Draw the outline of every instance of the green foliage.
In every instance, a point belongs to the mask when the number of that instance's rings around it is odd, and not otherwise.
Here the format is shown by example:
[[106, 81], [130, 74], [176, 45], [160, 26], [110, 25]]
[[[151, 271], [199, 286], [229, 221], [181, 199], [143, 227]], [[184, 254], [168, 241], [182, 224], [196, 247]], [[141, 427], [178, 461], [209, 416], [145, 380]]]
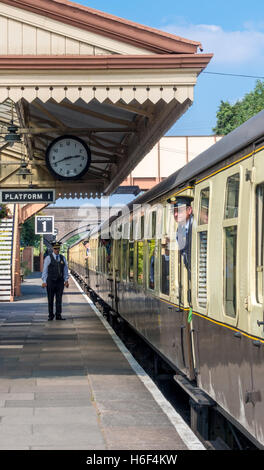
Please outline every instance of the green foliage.
[[264, 109], [264, 82], [258, 80], [255, 87], [253, 91], [246, 94], [242, 100], [238, 100], [233, 106], [227, 101], [221, 101], [217, 115], [217, 122], [216, 127], [212, 130], [218, 135], [225, 135], [227, 134], [258, 113], [259, 112]]
[[35, 234], [35, 217], [31, 217], [30, 219], [26, 220], [22, 226], [21, 230], [21, 234], [20, 241], [22, 247], [31, 246], [35, 247], [39, 247], [40, 241], [40, 236]]
[[8, 215], [8, 209], [6, 205], [4, 204], [0, 204], [0, 220], [4, 218]]

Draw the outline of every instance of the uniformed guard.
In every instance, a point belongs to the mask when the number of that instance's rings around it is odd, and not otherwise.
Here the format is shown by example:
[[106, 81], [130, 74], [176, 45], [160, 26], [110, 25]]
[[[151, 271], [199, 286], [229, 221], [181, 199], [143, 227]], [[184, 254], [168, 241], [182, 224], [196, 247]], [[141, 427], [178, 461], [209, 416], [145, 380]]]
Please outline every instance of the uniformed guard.
[[58, 252], [60, 252], [61, 242], [55, 242], [51, 244], [53, 248], [53, 253], [45, 257], [43, 270], [42, 277], [42, 287], [47, 288], [48, 304], [49, 315], [48, 320], [52, 321], [54, 317], [53, 309], [54, 305], [54, 296], [56, 299], [56, 320], [66, 320], [61, 316], [62, 306], [62, 297], [64, 288], [69, 286], [68, 280], [69, 276], [67, 263], [65, 257]]
[[187, 196], [173, 196], [166, 201], [173, 205], [173, 209], [174, 217], [178, 225], [176, 236], [177, 243], [186, 268], [190, 271], [191, 265], [191, 244], [192, 236], [193, 214], [192, 208], [191, 204], [194, 198]]

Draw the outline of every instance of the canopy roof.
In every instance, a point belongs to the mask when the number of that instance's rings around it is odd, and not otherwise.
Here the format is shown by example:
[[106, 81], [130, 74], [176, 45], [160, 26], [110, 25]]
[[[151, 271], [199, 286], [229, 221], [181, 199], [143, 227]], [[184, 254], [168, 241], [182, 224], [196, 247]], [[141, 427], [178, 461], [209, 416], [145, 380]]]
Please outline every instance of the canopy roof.
[[[44, 188], [56, 188], [57, 197], [73, 195], [93, 197], [112, 193], [146, 154], [193, 102], [193, 91], [198, 75], [207, 65], [213, 55], [196, 53], [201, 44], [70, 2], [57, 0], [0, 0], [0, 118], [3, 126], [0, 135], [4, 138], [7, 131], [7, 125], [12, 115], [19, 126], [19, 132], [24, 140], [24, 146], [17, 144], [13, 147], [6, 147], [1, 151], [0, 180], [1, 187], [28, 187], [29, 184]], [[48, 171], [45, 161], [45, 152], [50, 142], [58, 136], [72, 134], [82, 138], [91, 147], [92, 161], [89, 170], [79, 181], [63, 182], [55, 179]], [[16, 173], [20, 166], [22, 153], [33, 175], [23, 180]]]

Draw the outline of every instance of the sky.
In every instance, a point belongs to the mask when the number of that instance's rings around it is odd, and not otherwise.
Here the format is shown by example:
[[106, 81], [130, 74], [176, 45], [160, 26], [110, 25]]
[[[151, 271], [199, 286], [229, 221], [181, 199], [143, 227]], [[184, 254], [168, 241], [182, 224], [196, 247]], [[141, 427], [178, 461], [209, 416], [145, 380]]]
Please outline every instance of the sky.
[[[119, 0], [78, 0], [78, 3], [133, 21], [187, 38], [201, 42], [203, 46], [203, 53], [213, 53], [214, 57], [205, 72], [221, 73], [264, 77], [264, 2], [257, 0], [224, 0], [217, 2], [210, 0], [189, 0], [185, 2], [177, 0], [133, 0], [133, 2], [127, 2]], [[203, 73], [199, 76], [195, 90], [194, 103], [187, 113], [170, 130], [169, 135], [210, 135], [216, 123], [216, 114], [221, 100], [227, 100], [232, 103], [240, 99], [255, 86], [256, 78], [236, 77]]]
[[194, 103], [169, 131], [166, 135], [211, 135], [216, 124], [216, 116], [221, 100], [228, 101], [232, 104], [254, 89], [257, 79], [264, 78], [264, 2], [257, 0], [224, 0], [217, 2], [210, 0], [189, 0], [185, 2], [177, 0], [133, 0], [133, 2], [127, 2], [119, 0], [77, 0], [81, 4], [93, 8], [145, 25], [169, 32], [185, 38], [201, 42], [203, 47], [203, 53], [213, 53], [214, 57], [205, 70], [198, 78], [194, 93]]

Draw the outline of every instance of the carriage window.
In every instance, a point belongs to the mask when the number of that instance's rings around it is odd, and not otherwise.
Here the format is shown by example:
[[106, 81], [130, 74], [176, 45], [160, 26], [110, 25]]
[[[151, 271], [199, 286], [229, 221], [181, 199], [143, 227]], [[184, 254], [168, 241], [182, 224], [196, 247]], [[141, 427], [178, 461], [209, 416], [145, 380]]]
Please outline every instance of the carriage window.
[[123, 280], [127, 280], [127, 268], [128, 262], [127, 264], [128, 258], [128, 240], [122, 240], [122, 278]]
[[209, 208], [209, 196], [210, 192], [209, 188], [206, 188], [201, 190], [200, 197], [199, 220], [199, 225], [208, 224]]
[[225, 215], [225, 219], [234, 218], [238, 217], [238, 213], [239, 191], [239, 187], [240, 177], [238, 173], [236, 174], [231, 176], [227, 178], [227, 189], [226, 196]]
[[264, 223], [264, 213], [263, 209], [264, 197], [264, 182], [256, 187], [256, 299], [258, 303], [263, 303], [263, 262], [264, 262], [263, 258], [264, 230], [263, 231]]
[[134, 242], [130, 242], [129, 245], [129, 281], [133, 281], [134, 277]]
[[144, 237], [144, 216], [141, 216], [140, 223], [141, 224], [140, 227], [141, 228], [140, 237], [143, 241]]
[[142, 283], [143, 285], [143, 242], [141, 241], [139, 242], [137, 242], [137, 283], [141, 285]]
[[225, 289], [225, 311], [228, 316], [235, 317], [236, 315], [236, 269], [237, 247], [237, 226], [231, 226], [225, 228]]
[[152, 214], [152, 238], [153, 240], [156, 236], [156, 211], [153, 211]]
[[169, 295], [169, 269], [170, 263], [169, 240], [167, 240], [163, 243], [161, 243], [161, 263], [160, 267], [161, 271], [160, 270], [161, 280], [160, 278], [161, 284], [161, 292], [166, 295]]
[[122, 239], [121, 241], [120, 239], [116, 241], [116, 245], [117, 251], [116, 255], [114, 259], [115, 263], [115, 268], [118, 275], [119, 277], [121, 274], [121, 268], [122, 264], [121, 255], [121, 243]]
[[148, 240], [148, 263], [149, 269], [148, 274], [149, 272], [149, 278], [148, 285], [149, 289], [154, 289], [155, 287], [155, 240]]
[[[237, 271], [236, 267], [237, 251], [237, 229], [239, 207], [239, 189], [240, 179], [239, 172], [227, 178], [225, 211], [224, 216], [224, 246], [225, 250], [224, 255], [224, 260], [225, 264], [224, 269], [224, 298], [225, 314], [233, 318], [236, 316], [237, 302], [236, 296], [237, 282]], [[237, 220], [229, 220], [227, 219], [237, 219]]]
[[106, 272], [109, 273], [112, 271], [113, 263], [113, 241], [111, 240], [106, 240]]

